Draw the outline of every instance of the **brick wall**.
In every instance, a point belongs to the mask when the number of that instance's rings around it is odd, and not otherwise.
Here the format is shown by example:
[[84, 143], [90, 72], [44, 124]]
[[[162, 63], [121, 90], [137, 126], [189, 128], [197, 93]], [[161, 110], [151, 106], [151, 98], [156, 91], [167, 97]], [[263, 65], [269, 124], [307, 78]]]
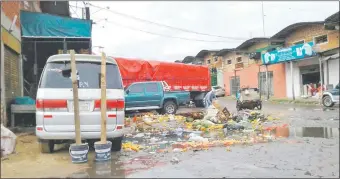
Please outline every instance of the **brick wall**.
[[340, 47], [339, 46], [339, 31], [329, 30], [325, 30], [323, 24], [319, 24], [317, 25], [310, 25], [302, 27], [298, 29], [297, 29], [286, 37], [286, 41], [285, 46], [288, 47], [294, 45], [294, 41], [295, 42], [303, 40], [306, 42], [309, 42], [314, 41], [314, 37], [315, 37], [328, 34], [328, 42], [323, 44], [319, 45], [321, 51], [324, 51], [336, 48]]
[[28, 11], [37, 12], [41, 12], [40, 8], [40, 4], [39, 1], [5, 1], [1, 2], [1, 9], [8, 18], [10, 18], [10, 20], [13, 20], [15, 16], [16, 15], [17, 15], [16, 26], [19, 27], [20, 27], [20, 9]]
[[15, 15], [17, 15], [17, 19], [15, 24], [16, 24], [17, 27], [20, 27], [20, 1], [5, 1], [1, 2], [1, 9], [6, 16], [12, 20], [14, 19]]

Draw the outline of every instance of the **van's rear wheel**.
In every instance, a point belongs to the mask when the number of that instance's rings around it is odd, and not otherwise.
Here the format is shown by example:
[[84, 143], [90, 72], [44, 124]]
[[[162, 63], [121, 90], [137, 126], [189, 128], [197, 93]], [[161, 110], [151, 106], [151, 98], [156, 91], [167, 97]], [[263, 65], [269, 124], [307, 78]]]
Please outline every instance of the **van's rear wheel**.
[[54, 141], [49, 140], [47, 141], [39, 141], [39, 146], [41, 154], [42, 153], [53, 153], [54, 151], [54, 143], [55, 145]]
[[117, 137], [119, 138], [115, 138], [111, 140], [112, 144], [111, 151], [115, 152], [120, 151], [122, 147], [122, 143], [123, 137]]

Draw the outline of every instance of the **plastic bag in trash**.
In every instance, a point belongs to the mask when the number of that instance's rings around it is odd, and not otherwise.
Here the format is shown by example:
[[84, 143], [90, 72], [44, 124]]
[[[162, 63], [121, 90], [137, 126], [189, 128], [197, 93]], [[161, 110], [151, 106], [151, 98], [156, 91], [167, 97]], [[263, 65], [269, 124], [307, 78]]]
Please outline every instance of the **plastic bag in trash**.
[[210, 105], [207, 110], [206, 112], [206, 116], [205, 114], [204, 119], [209, 120], [214, 117], [216, 117], [218, 112], [220, 111], [212, 105]]
[[16, 141], [16, 135], [11, 131], [5, 127], [1, 123], [1, 155], [4, 156], [13, 153], [15, 151]]

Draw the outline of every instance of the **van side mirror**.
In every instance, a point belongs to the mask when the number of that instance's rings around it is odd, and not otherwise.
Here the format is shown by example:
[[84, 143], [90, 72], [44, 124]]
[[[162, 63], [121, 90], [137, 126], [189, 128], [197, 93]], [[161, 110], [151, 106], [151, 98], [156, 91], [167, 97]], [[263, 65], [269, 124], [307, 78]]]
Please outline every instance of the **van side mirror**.
[[128, 88], [126, 91], [126, 94], [129, 94], [130, 92], [130, 90]]
[[62, 69], [62, 73], [63, 77], [70, 78], [71, 76], [71, 69], [69, 68], [64, 68], [66, 69]]

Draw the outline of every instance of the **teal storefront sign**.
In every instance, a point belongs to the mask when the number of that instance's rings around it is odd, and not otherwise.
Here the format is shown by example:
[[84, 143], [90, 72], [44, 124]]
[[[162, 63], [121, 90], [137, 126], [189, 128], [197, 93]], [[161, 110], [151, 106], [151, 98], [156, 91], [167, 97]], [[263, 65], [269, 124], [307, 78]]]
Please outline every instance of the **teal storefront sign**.
[[288, 48], [285, 48], [269, 52], [266, 53], [261, 55], [262, 63], [265, 64], [274, 64], [286, 62], [295, 60], [299, 60], [304, 58], [316, 55], [316, 54], [313, 50], [314, 42], [308, 42], [308, 43], [296, 45], [292, 46]]

